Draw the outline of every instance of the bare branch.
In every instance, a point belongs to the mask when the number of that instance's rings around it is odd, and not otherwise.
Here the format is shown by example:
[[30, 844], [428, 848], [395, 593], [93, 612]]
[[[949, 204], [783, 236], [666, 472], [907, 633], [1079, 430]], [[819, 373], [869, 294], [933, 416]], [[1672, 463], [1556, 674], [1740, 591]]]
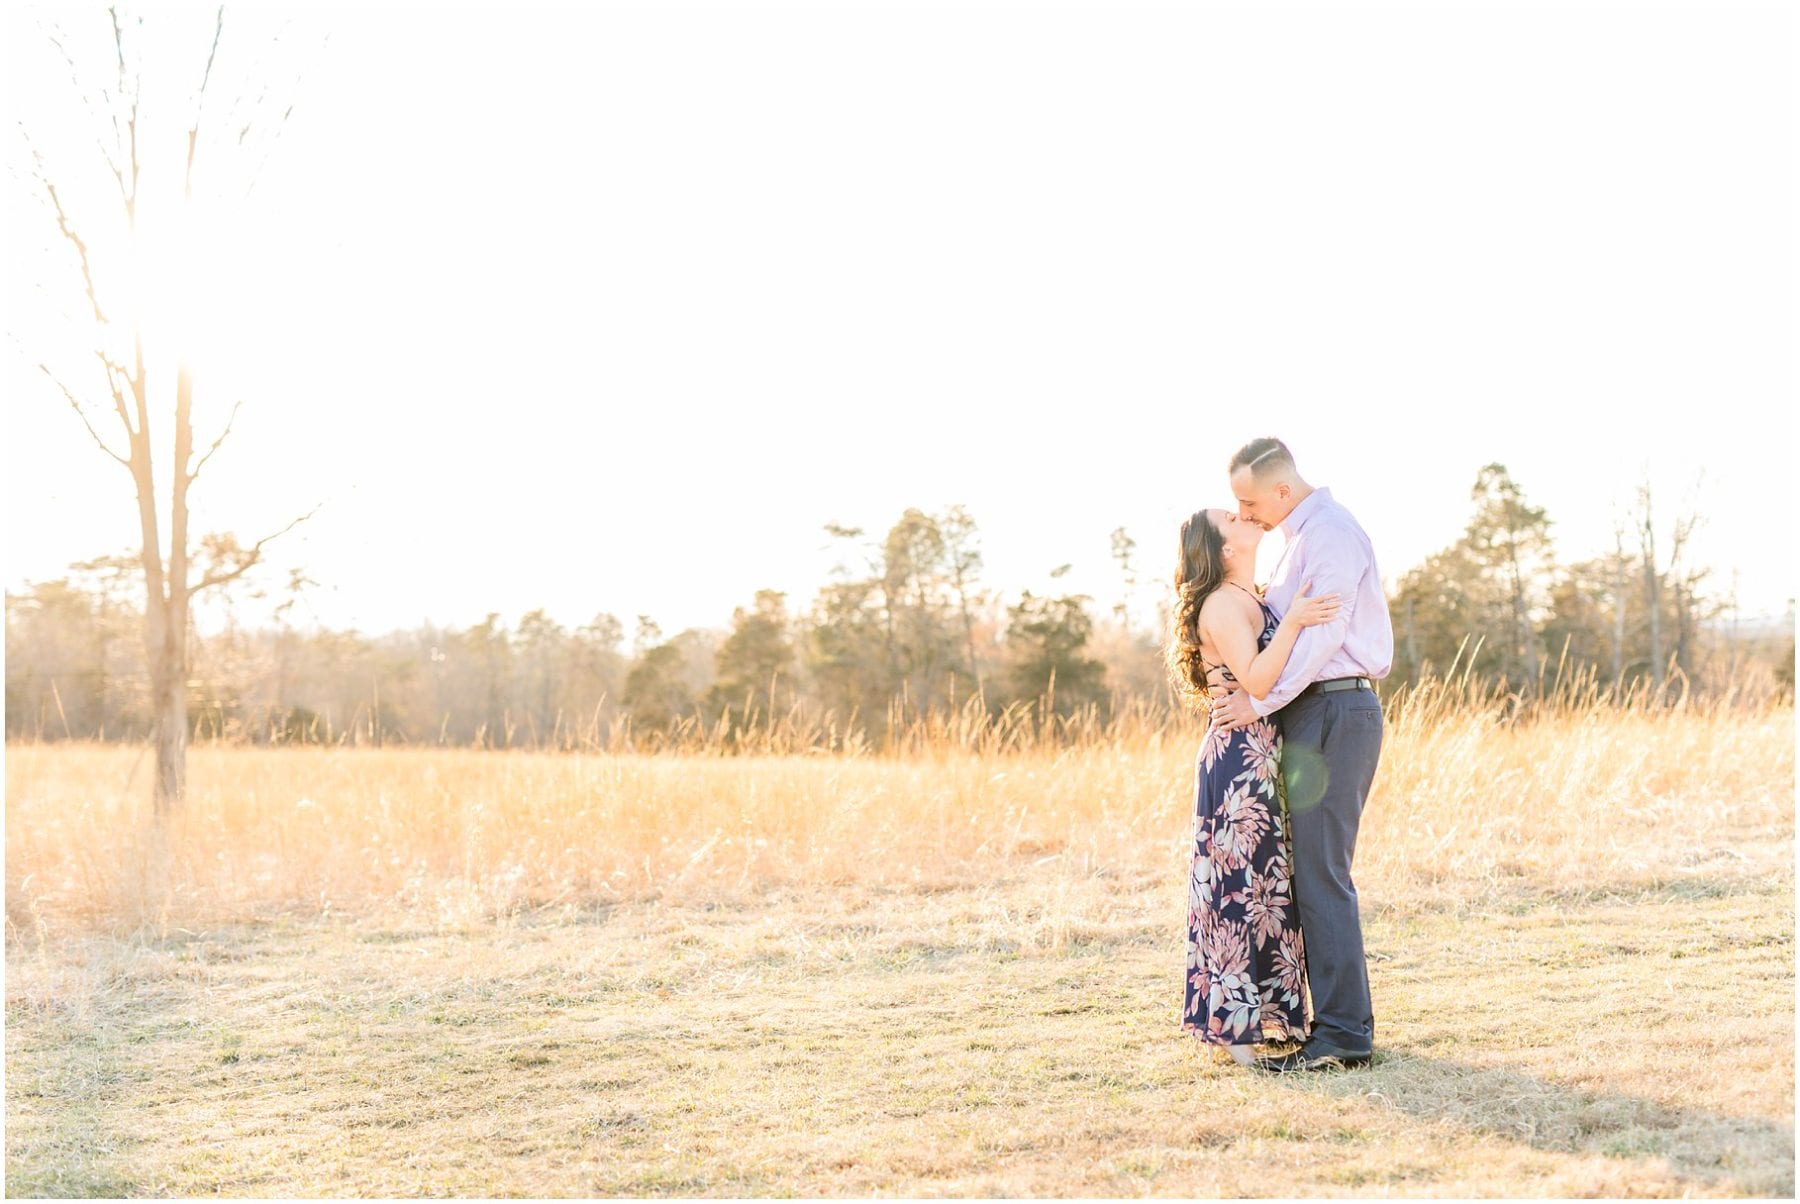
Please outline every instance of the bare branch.
[[[132, 386], [132, 379], [126, 368], [111, 355], [103, 342], [96, 348], [94, 353], [109, 374], [116, 373], [127, 389]], [[72, 324], [74, 316], [65, 307], [61, 315]], [[47, 297], [49, 290], [44, 290]], [[130, 427], [129, 421], [125, 424]]]
[[188, 474], [187, 479], [191, 483], [195, 480], [206, 463], [230, 434], [235, 418], [242, 403], [241, 400], [234, 402], [232, 409], [222, 432], [213, 442]]
[[239, 562], [231, 569], [223, 571], [209, 570], [189, 593], [196, 594], [205, 589], [224, 584], [240, 577], [260, 562], [263, 547], [316, 514], [324, 503], [320, 503], [307, 513], [298, 517], [279, 530], [258, 540], [249, 549], [236, 549]]
[[[297, 101], [289, 104], [274, 122], [273, 133], [268, 136], [262, 156], [257, 162], [244, 193], [245, 200], [252, 195], [261, 175], [290, 119], [297, 106]], [[295, 74], [292, 86], [292, 94], [298, 96], [302, 89], [306, 74], [305, 66]], [[253, 116], [239, 132], [239, 141], [241, 145], [254, 120]], [[330, 35], [328, 31], [319, 43], [319, 52], [323, 52], [330, 43]], [[258, 98], [258, 107], [267, 93], [266, 89]], [[279, 42], [280, 34], [274, 39]]]
[[[122, 196], [129, 221], [135, 226], [135, 206], [140, 168], [137, 151], [137, 121], [141, 92], [141, 75], [132, 78], [130, 116], [127, 121], [128, 143], [128, 159], [131, 175], [129, 187], [125, 183], [122, 174], [118, 173]], [[116, 6], [108, 8], [113, 25], [119, 73], [119, 89], [122, 100], [126, 94], [127, 67], [122, 28]]]
[[117, 7], [109, 7], [108, 11], [113, 27], [122, 98], [124, 93], [124, 82], [127, 72], [123, 42], [123, 35]]
[[[35, 175], [50, 203], [60, 231], [76, 252], [87, 298], [97, 325], [104, 329], [110, 322], [99, 300], [87, 244], [71, 223], [56, 187], [46, 175], [42, 156], [21, 124], [21, 131], [33, 156]], [[135, 438], [137, 431], [130, 418], [120, 385], [121, 380], [127, 388], [132, 387], [133, 377], [106, 354], [103, 348], [95, 351], [106, 372], [108, 385], [117, 410], [129, 437]], [[57, 382], [67, 396], [73, 398], [68, 389]], [[87, 416], [82, 412], [84, 423]]]
[[1703, 516], [1690, 497], [1686, 511], [1678, 511], [1671, 533], [1671, 548], [1668, 572], [1670, 576], [1676, 576], [1682, 563], [1683, 552], [1690, 550], [1691, 541], [1704, 522]]
[[264, 80], [264, 85], [252, 99], [247, 88], [238, 90], [223, 121], [225, 129], [238, 129], [240, 143], [243, 129], [254, 123], [256, 116], [269, 93], [267, 81], [273, 70], [273, 65], [266, 69], [264, 63], [281, 41], [282, 35], [291, 24], [291, 18], [283, 23], [272, 39], [257, 46], [243, 78], [247, 80]]
[[191, 201], [192, 193], [192, 175], [199, 131], [207, 86], [216, 57], [222, 34], [224, 8], [222, 4], [217, 11], [214, 36], [196, 98], [196, 107], [193, 121], [188, 131], [188, 142], [184, 181], [185, 194]]
[[131, 461], [115, 452], [106, 443], [92, 424], [79, 401], [68, 387], [50, 371], [46, 364], [39, 363], [40, 370], [55, 383], [67, 399], [100, 449], [127, 468], [131, 468]]
[[115, 405], [116, 411], [129, 434], [136, 435], [125, 401], [124, 392], [133, 387], [132, 378], [125, 368], [112, 359], [104, 350], [97, 350], [95, 354], [102, 364]]
[[[70, 80], [89, 116], [95, 119], [94, 125], [98, 126], [99, 122], [92, 98], [82, 84], [79, 70], [63, 41], [60, 29], [55, 32], [43, 30], [45, 38], [60, 54], [69, 70]], [[96, 133], [96, 143], [109, 169], [118, 177], [120, 173], [118, 165], [111, 153]], [[112, 120], [116, 131], [116, 115], [112, 115]], [[100, 95], [105, 99], [106, 94], [103, 88]], [[107, 105], [110, 114], [111, 106], [110, 101]]]
[[86, 242], [78, 234], [71, 223], [55, 186], [46, 175], [41, 154], [21, 125], [21, 129], [31, 150], [35, 166], [34, 173], [49, 199], [55, 214], [59, 230], [76, 251], [87, 296], [92, 306], [95, 320], [102, 325], [109, 324], [98, 298]]
[[195, 124], [198, 124], [200, 107], [203, 107], [205, 93], [221, 39], [224, 9], [222, 4], [217, 11], [214, 37], [203, 74], [203, 78], [199, 88]]

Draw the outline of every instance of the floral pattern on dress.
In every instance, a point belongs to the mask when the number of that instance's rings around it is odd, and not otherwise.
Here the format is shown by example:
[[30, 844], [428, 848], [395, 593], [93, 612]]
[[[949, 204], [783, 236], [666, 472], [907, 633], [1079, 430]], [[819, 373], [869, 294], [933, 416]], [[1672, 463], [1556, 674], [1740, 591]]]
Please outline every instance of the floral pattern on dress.
[[1214, 730], [1210, 726], [1203, 740], [1199, 756], [1199, 763], [1202, 771], [1210, 771], [1219, 761], [1231, 742], [1231, 733]]
[[[1196, 760], [1195, 808], [1189, 888], [1187, 968], [1182, 1026], [1208, 1044], [1244, 1044], [1306, 1037], [1311, 1020], [1305, 973], [1304, 945], [1292, 899], [1289, 825], [1279, 771], [1281, 738], [1275, 723], [1266, 720], [1229, 733], [1209, 727]], [[1257, 644], [1264, 649], [1274, 635], [1278, 620], [1264, 604], [1264, 627]]]

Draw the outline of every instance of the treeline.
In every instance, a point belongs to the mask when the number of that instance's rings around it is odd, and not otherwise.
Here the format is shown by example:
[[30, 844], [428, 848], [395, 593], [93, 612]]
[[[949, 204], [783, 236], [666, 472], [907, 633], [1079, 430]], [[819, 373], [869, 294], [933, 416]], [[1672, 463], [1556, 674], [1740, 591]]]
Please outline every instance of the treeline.
[[[1122, 697], [1158, 697], [1163, 690], [1157, 640], [1114, 617], [1097, 622], [1092, 599], [1080, 594], [1002, 596], [983, 584], [977, 525], [961, 507], [935, 515], [909, 508], [882, 538], [833, 525], [845, 562], [806, 607], [795, 609], [783, 593], [764, 590], [735, 611], [728, 630], [688, 629], [667, 638], [650, 616], [637, 616], [632, 629], [604, 612], [572, 629], [535, 610], [510, 627], [496, 614], [469, 628], [424, 627], [379, 636], [295, 627], [291, 597], [273, 627], [191, 634], [190, 719], [194, 735], [268, 742], [428, 743], [504, 747], [616, 746], [622, 730], [641, 744], [686, 727], [744, 729], [787, 717], [842, 739], [922, 715], [959, 710], [973, 698], [996, 713], [1023, 707], [1065, 718], [1085, 709], [1108, 715]], [[134, 560], [115, 556], [72, 566], [68, 576], [7, 596], [6, 720], [8, 736], [140, 738], [151, 722]]]
[[1472, 514], [1462, 537], [1401, 576], [1389, 601], [1396, 643], [1394, 681], [1412, 681], [1452, 670], [1499, 682], [1525, 695], [1544, 689], [1546, 675], [1581, 673], [1616, 694], [1641, 687], [1717, 693], [1792, 693], [1794, 654], [1793, 600], [1782, 624], [1743, 625], [1731, 586], [1692, 557], [1692, 542], [1702, 517], [1691, 508], [1662, 519], [1651, 487], [1641, 486], [1615, 520], [1612, 550], [1569, 564], [1556, 560], [1548, 513], [1531, 504], [1503, 464], [1482, 467], [1471, 490]]
[[[965, 509], [907, 510], [882, 537], [828, 525], [844, 556], [831, 578], [805, 606], [766, 590], [736, 609], [726, 630], [688, 629], [667, 638], [649, 616], [637, 616], [632, 630], [610, 613], [571, 629], [534, 610], [509, 627], [495, 613], [470, 628], [424, 627], [377, 636], [293, 626], [294, 593], [269, 627], [193, 634], [189, 713], [194, 735], [262, 743], [445, 744], [491, 747], [645, 747], [707, 733], [728, 748], [735, 734], [786, 723], [823, 747], [872, 746], [916, 720], [982, 714], [1047, 722], [1178, 714], [1160, 660], [1167, 601], [1154, 631], [1133, 625], [1125, 599], [1102, 612], [1086, 594], [1003, 595], [983, 582], [978, 526]], [[1793, 694], [1793, 625], [1753, 632], [1735, 624], [1731, 600], [1688, 555], [1695, 518], [1681, 515], [1665, 535], [1645, 490], [1609, 554], [1565, 566], [1555, 560], [1546, 513], [1531, 505], [1501, 465], [1480, 471], [1465, 536], [1398, 579], [1392, 599], [1397, 661], [1386, 690], [1448, 672], [1478, 677], [1524, 696], [1550, 687], [1557, 677], [1582, 673], [1593, 688]], [[8, 737], [143, 739], [152, 725], [136, 560], [116, 556], [73, 565], [68, 575], [7, 595], [6, 729]], [[1139, 550], [1123, 529], [1112, 538], [1123, 594], [1137, 587]]]

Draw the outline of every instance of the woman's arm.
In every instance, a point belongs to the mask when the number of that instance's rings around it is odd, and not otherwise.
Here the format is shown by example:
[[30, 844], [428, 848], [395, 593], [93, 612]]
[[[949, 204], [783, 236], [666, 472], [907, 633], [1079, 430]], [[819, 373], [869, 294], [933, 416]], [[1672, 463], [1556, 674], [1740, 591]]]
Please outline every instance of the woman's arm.
[[1279, 625], [1267, 648], [1257, 651], [1256, 640], [1262, 629], [1261, 611], [1252, 612], [1225, 592], [1216, 592], [1203, 603], [1200, 624], [1202, 636], [1213, 645], [1242, 688], [1254, 698], [1262, 698], [1273, 688], [1288, 660], [1302, 627], [1329, 623], [1338, 611], [1338, 594], [1308, 597], [1306, 591], [1312, 584], [1307, 581]]

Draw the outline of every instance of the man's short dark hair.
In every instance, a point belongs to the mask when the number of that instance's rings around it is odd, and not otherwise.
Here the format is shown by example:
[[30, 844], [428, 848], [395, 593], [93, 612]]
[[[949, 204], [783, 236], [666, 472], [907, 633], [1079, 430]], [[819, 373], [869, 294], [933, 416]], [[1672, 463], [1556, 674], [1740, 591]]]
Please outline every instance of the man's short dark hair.
[[1231, 460], [1228, 472], [1233, 475], [1241, 468], [1250, 467], [1254, 479], [1261, 481], [1280, 468], [1292, 472], [1295, 468], [1295, 462], [1290, 451], [1282, 441], [1273, 437], [1262, 437], [1250, 441], [1237, 451]]

